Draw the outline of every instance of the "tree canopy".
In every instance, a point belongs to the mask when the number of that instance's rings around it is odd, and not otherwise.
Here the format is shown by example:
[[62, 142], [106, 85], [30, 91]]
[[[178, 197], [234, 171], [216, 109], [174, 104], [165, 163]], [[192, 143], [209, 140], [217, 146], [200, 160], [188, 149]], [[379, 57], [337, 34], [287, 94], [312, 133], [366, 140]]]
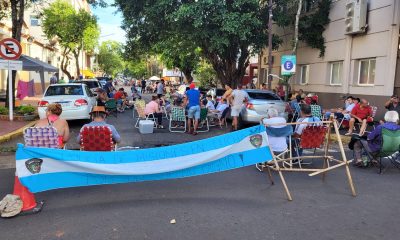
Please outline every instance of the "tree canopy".
[[168, 1], [164, 0], [115, 0], [116, 4], [122, 12], [124, 17], [123, 27], [127, 32], [127, 42], [128, 48], [140, 45], [153, 46], [162, 42], [164, 38], [177, 37], [184, 40], [191, 44], [191, 49], [201, 48], [201, 55], [211, 63], [221, 83], [235, 86], [242, 78], [248, 65], [251, 54], [258, 52], [266, 45], [267, 33], [266, 29], [268, 18], [267, 5], [257, 0], [224, 1], [216, 0], [199, 1], [185, 0]]
[[102, 42], [99, 48], [99, 52], [97, 58], [100, 69], [104, 71], [107, 75], [110, 75], [115, 76], [118, 72], [122, 72], [124, 68], [124, 63], [122, 57], [123, 46], [119, 42], [110, 40], [108, 41]]
[[66, 70], [69, 63], [68, 56], [69, 52], [73, 54], [76, 60], [77, 76], [80, 74], [79, 63], [79, 53], [83, 49], [91, 53], [98, 44], [98, 40], [100, 33], [96, 18], [89, 13], [82, 9], [78, 11], [69, 3], [61, 0], [57, 0], [51, 4], [48, 8], [44, 9], [43, 14], [43, 30], [49, 40], [55, 38], [63, 49], [63, 59], [61, 68], [68, 77], [71, 77], [71, 73]]

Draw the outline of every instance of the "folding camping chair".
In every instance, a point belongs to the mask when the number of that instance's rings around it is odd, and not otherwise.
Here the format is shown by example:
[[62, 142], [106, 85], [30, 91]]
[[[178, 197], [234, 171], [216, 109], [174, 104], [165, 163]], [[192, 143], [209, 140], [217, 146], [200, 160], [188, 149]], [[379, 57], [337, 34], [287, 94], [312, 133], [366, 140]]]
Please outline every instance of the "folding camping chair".
[[80, 147], [81, 151], [115, 151], [117, 147], [117, 146], [113, 141], [112, 136], [112, 132], [110, 128], [106, 126], [86, 126], [81, 130], [80, 135]]
[[118, 114], [117, 103], [115, 99], [110, 98], [110, 99], [105, 102], [105, 107], [107, 112], [111, 114], [110, 115], [114, 113], [114, 115], [117, 119]]
[[[200, 117], [197, 132], [208, 132], [209, 130], [208, 112], [208, 109], [206, 108], [201, 108], [200, 115]], [[194, 122], [193, 120], [193, 124], [194, 126]]]
[[293, 102], [294, 110], [293, 115], [291, 121], [292, 122], [299, 117], [300, 117], [301, 110], [300, 105], [299, 103], [295, 102], [294, 104]]
[[[288, 200], [292, 200], [292, 198], [283, 175], [283, 171], [292, 172], [309, 172], [308, 176], [315, 176], [322, 173], [322, 180], [324, 180], [327, 172], [340, 167], [345, 167], [345, 171], [352, 195], [356, 197], [356, 194], [351, 175], [349, 165], [350, 161], [347, 160], [339, 132], [338, 126], [336, 121], [332, 121], [332, 116], [329, 121], [312, 122], [312, 124], [316, 123], [321, 124], [326, 124], [326, 126], [314, 126], [314, 128], [305, 128], [302, 133], [303, 139], [300, 140], [300, 146], [304, 148], [311, 148], [320, 147], [321, 142], [324, 143], [324, 155], [301, 156], [285, 158], [284, 156], [276, 156], [272, 150], [270, 151], [273, 158], [272, 160], [272, 164], [267, 164], [267, 167], [272, 170], [278, 172], [285, 190]], [[304, 168], [282, 167], [281, 168], [280, 163], [298, 159], [323, 159], [323, 164], [322, 168], [315, 167], [313, 168]], [[330, 136], [331, 126], [333, 124], [339, 147], [341, 160], [329, 155]], [[311, 123], [299, 122], [301, 123], [286, 123], [288, 125], [311, 124]], [[312, 136], [316, 140], [307, 140]], [[272, 175], [270, 175], [271, 184], [273, 184]], [[326, 139], [326, 142], [320, 139]], [[272, 127], [275, 124], [271, 124]]]
[[[278, 127], [272, 127], [267, 125], [266, 128], [266, 132], [268, 137], [283, 137], [288, 139], [286, 139], [290, 144], [291, 138], [292, 133], [293, 135], [293, 130], [292, 126], [288, 125], [287, 125], [283, 127], [276, 128]], [[290, 153], [290, 148], [286, 148], [284, 151], [278, 152], [271, 148], [270, 144], [268, 144], [270, 147], [271, 152], [273, 152], [275, 157], [280, 160], [285, 158], [286, 155]], [[259, 163], [261, 164], [256, 164], [256, 167], [261, 173], [265, 167], [266, 169], [267, 163]], [[262, 124], [263, 123], [263, 119], [262, 118], [261, 123]], [[268, 142], [270, 143], [270, 141], [268, 138]], [[285, 164], [284, 160], [282, 164]], [[269, 174], [270, 176], [270, 171]], [[271, 180], [272, 182], [272, 177]]]
[[324, 115], [323, 117], [322, 112], [321, 106], [317, 105], [310, 105], [311, 109], [311, 112], [313, 117], [317, 117], [322, 120], [324, 119]]
[[[137, 109], [137, 106], [140, 106], [143, 110], [145, 107], [145, 101], [143, 100], [139, 100], [139, 99], [135, 101], [134, 104], [134, 109]], [[135, 119], [135, 110], [133, 110], [133, 119]]]
[[154, 123], [154, 128], [157, 128], [158, 124], [157, 125], [157, 120], [154, 114], [153, 113], [146, 115], [143, 106], [139, 104], [135, 105], [135, 107], [138, 114], [136, 123], [135, 124], [135, 128], [139, 128], [139, 124], [140, 120], [152, 120]]
[[382, 158], [387, 158], [391, 161], [393, 165], [399, 168], [400, 166], [400, 162], [398, 158], [399, 157], [400, 143], [400, 130], [395, 131], [384, 128], [382, 128], [382, 144], [381, 149], [378, 156], [379, 156], [379, 172], [381, 175], [382, 171]]
[[[185, 114], [185, 109], [182, 107], [172, 107], [169, 119], [169, 131], [172, 132], [180, 132], [182, 133], [186, 131], [186, 126], [187, 122]], [[184, 122], [184, 126], [182, 127], [179, 126], [180, 123]], [[177, 124], [176, 126], [172, 126], [172, 124]], [[173, 130], [175, 129], [179, 129], [179, 128], [183, 130]]]
[[24, 132], [24, 137], [25, 145], [27, 146], [36, 147], [55, 148], [59, 148], [58, 135], [56, 128], [49, 126], [47, 127], [30, 127], [25, 129]]

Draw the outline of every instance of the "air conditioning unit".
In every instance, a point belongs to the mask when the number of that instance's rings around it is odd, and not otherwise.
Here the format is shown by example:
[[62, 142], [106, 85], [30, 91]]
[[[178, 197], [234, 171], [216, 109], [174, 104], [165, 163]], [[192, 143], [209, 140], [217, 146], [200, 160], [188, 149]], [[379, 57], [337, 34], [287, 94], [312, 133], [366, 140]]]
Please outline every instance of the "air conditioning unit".
[[367, 14], [368, 0], [349, 0], [346, 4], [345, 28], [345, 34], [351, 35], [353, 34], [364, 33], [367, 29]]

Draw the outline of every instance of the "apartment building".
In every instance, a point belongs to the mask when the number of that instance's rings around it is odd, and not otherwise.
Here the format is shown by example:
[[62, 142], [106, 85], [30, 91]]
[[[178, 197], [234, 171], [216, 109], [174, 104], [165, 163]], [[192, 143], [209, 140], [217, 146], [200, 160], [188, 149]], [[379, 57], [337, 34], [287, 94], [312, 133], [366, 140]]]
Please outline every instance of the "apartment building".
[[[41, 10], [50, 4], [55, 0], [51, 0], [39, 5], [33, 5], [24, 12], [24, 23], [22, 32], [21, 45], [23, 50], [22, 53], [26, 55], [54, 66], [60, 69], [59, 74], [60, 77], [64, 76], [67, 78], [61, 70], [60, 66], [62, 58], [62, 50], [55, 40], [47, 39], [42, 29], [41, 20], [38, 16]], [[33, 79], [35, 83], [35, 90], [36, 94], [41, 94], [42, 92], [39, 73], [37, 72], [18, 71], [16, 81], [16, 85], [18, 80], [25, 81], [29, 81]], [[0, 22], [0, 39], [8, 38], [12, 36], [11, 29], [12, 24], [10, 19], [6, 19]], [[87, 69], [91, 67], [92, 57], [85, 52], [81, 52], [79, 59], [79, 65], [81, 69]], [[90, 7], [86, 0], [68, 0], [76, 10], [84, 9], [90, 13]], [[7, 82], [7, 70], [0, 70], [0, 92], [5, 91]], [[67, 69], [72, 75], [76, 75], [76, 66], [74, 58], [72, 54], [68, 57], [71, 59], [70, 64]], [[46, 85], [49, 84], [49, 80], [53, 73], [45, 73], [45, 79]]]
[[[295, 90], [302, 89], [308, 92], [318, 94], [324, 108], [339, 107], [342, 103], [340, 99], [345, 94], [367, 99], [373, 105], [378, 107], [378, 115], [382, 115], [384, 111], [384, 103], [393, 93], [400, 94], [399, 34], [400, 16], [400, 0], [366, 0], [366, 31], [356, 34], [349, 34], [347, 27], [348, 4], [359, 4], [362, 0], [333, 0], [329, 17], [330, 21], [324, 33], [326, 52], [323, 57], [319, 57], [319, 50], [308, 47], [304, 43], [300, 43], [297, 53], [297, 63], [296, 72], [291, 84]], [[276, 32], [282, 37], [284, 43], [278, 50], [273, 52], [274, 60], [272, 74], [280, 75], [281, 55], [291, 55], [293, 37], [292, 31], [275, 28]], [[266, 82], [267, 77], [268, 61], [267, 50], [264, 50], [260, 60], [260, 82]], [[273, 86], [278, 82], [274, 79]]]

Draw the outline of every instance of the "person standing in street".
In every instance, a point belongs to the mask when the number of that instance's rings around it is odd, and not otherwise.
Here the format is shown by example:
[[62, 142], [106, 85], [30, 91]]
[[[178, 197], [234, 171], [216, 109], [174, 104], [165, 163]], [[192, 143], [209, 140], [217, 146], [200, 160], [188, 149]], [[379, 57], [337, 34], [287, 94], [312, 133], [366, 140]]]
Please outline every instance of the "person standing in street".
[[157, 90], [157, 94], [158, 98], [161, 98], [163, 96], [164, 92], [164, 80], [161, 80], [160, 84], [159, 82], [157, 86], [156, 85]]
[[399, 99], [397, 95], [392, 95], [390, 99], [385, 103], [385, 108], [389, 111], [396, 111], [400, 116], [400, 108]]
[[241, 111], [245, 102], [247, 102], [249, 97], [247, 93], [242, 89], [242, 85], [239, 83], [237, 87], [232, 93], [229, 98], [229, 102], [231, 103], [231, 115], [233, 119], [232, 124], [232, 129], [233, 131], [238, 130], [238, 118]]
[[146, 80], [143, 78], [141, 81], [141, 85], [142, 89], [141, 87], [141, 92], [142, 94], [145, 93], [146, 89]]
[[54, 73], [50, 79], [50, 84], [52, 85], [53, 84], [57, 84], [58, 82], [57, 75], [55, 74]]
[[[192, 83], [189, 86], [190, 90], [186, 91], [184, 105], [187, 106], [188, 110], [188, 119], [189, 117], [188, 126], [188, 133], [190, 134], [197, 135], [197, 132], [198, 122], [200, 118], [200, 91], [195, 89], [195, 85], [196, 84]], [[192, 130], [192, 121], [194, 121], [194, 127]]]

